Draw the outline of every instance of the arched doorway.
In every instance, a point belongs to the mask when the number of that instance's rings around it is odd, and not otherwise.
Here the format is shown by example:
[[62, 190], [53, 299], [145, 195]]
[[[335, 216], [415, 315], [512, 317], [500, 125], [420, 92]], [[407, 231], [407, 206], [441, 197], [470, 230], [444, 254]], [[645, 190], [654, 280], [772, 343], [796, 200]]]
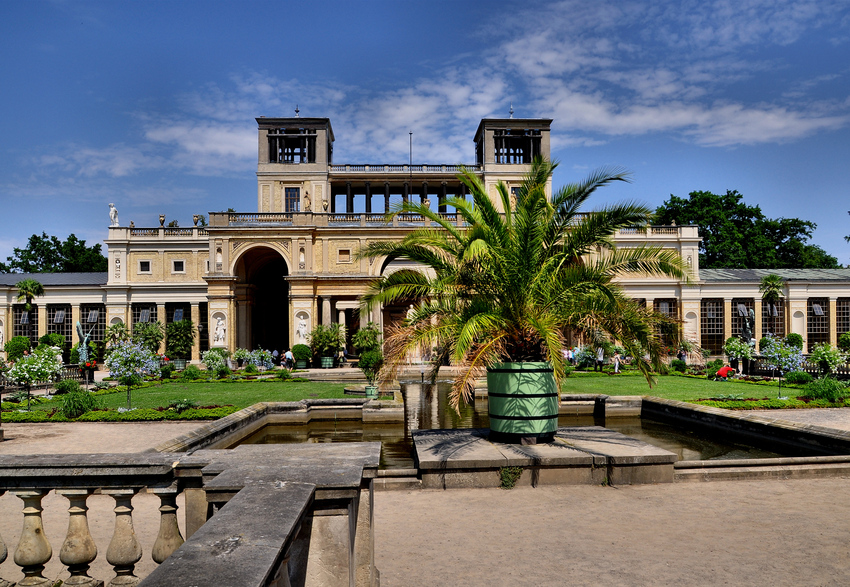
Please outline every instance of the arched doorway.
[[271, 351], [276, 349], [281, 351], [289, 346], [289, 309], [290, 305], [289, 286], [286, 277], [289, 273], [288, 266], [281, 254], [271, 247], [259, 246], [247, 250], [238, 260], [235, 269], [237, 280], [236, 294], [237, 298], [237, 346], [252, 350], [262, 348]]

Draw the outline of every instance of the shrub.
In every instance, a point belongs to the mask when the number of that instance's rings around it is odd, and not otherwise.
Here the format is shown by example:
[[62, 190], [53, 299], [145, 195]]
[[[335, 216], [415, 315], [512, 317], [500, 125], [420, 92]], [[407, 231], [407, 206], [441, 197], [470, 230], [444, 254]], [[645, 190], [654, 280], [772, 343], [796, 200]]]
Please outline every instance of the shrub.
[[158, 321], [156, 322], [142, 322], [134, 324], [132, 338], [133, 341], [140, 344], [154, 354], [159, 351], [160, 344], [164, 337], [164, 328], [162, 323]]
[[822, 399], [834, 402], [845, 398], [848, 394], [847, 386], [843, 383], [832, 377], [825, 377], [805, 385], [804, 392], [806, 396], [816, 400]]
[[180, 413], [186, 410], [191, 409], [197, 408], [198, 405], [196, 401], [188, 398], [173, 400], [169, 403], [168, 407]]
[[232, 355], [234, 359], [243, 361], [249, 359], [251, 352], [246, 349], [242, 348], [237, 348]]
[[115, 378], [121, 383], [127, 386], [127, 407], [130, 408], [131, 402], [131, 389], [142, 376], [158, 376], [160, 372], [160, 367], [154, 353], [141, 343], [125, 341], [114, 345], [110, 354], [106, 361], [106, 365], [110, 371], [110, 376]]
[[684, 360], [677, 359], [673, 359], [670, 365], [673, 370], [683, 373], [687, 370], [687, 365]]
[[4, 349], [6, 353], [7, 360], [14, 362], [20, 359], [24, 355], [24, 351], [29, 351], [31, 348], [30, 340], [26, 337], [22, 336], [15, 336], [6, 342]]
[[715, 359], [715, 360], [708, 362], [705, 367], [706, 373], [711, 376], [712, 376], [724, 365], [724, 361], [721, 359]]
[[287, 369], [282, 369], [277, 375], [278, 379], [283, 380], [288, 380], [292, 378], [291, 372]]
[[380, 350], [366, 350], [361, 356], [357, 365], [366, 377], [370, 385], [373, 385], [380, 369], [383, 364], [383, 356]]
[[62, 380], [54, 385], [54, 394], [66, 394], [83, 391], [79, 382], [72, 380]]
[[359, 355], [369, 351], [381, 350], [380, 331], [374, 323], [370, 322], [364, 327], [359, 329], [352, 338], [352, 346]]
[[103, 390], [110, 389], [111, 386], [106, 382], [104, 381], [94, 382], [94, 389], [97, 391]]
[[257, 366], [252, 363], [250, 363], [244, 368], [245, 373], [250, 374], [254, 374], [258, 373], [258, 370]]
[[99, 403], [96, 397], [85, 391], [74, 391], [64, 396], [60, 411], [67, 419], [75, 419], [87, 412], [91, 411], [99, 407]]
[[160, 367], [160, 375], [161, 379], [170, 379], [174, 372], [175, 368], [173, 364], [169, 362], [167, 362]]
[[793, 346], [799, 349], [803, 349], [803, 339], [801, 335], [796, 333], [790, 333], [785, 337], [785, 341], [787, 345]]
[[812, 350], [809, 357], [810, 362], [818, 365], [821, 374], [826, 375], [834, 371], [837, 367], [845, 362], [847, 358], [839, 350], [828, 343], [816, 344]]
[[197, 366], [193, 365], [188, 365], [181, 374], [181, 379], [189, 381], [200, 379], [202, 375], [201, 370]]
[[296, 344], [292, 349], [293, 356], [296, 361], [310, 361], [312, 354], [309, 346], [302, 344]]
[[850, 332], [847, 332], [840, 335], [838, 339], [838, 348], [846, 352], [850, 352]]
[[188, 359], [190, 356], [195, 337], [196, 330], [192, 321], [187, 319], [169, 323], [166, 328], [166, 352], [169, 356], [184, 359]]
[[266, 369], [272, 368], [274, 366], [272, 354], [266, 350], [257, 348], [250, 353], [247, 359], [249, 364], [257, 368], [262, 367]]
[[40, 344], [57, 347], [61, 349], [65, 348], [66, 340], [65, 336], [57, 333], [50, 333], [46, 334], [38, 339]]
[[758, 348], [760, 352], [764, 351], [771, 342], [771, 338], [765, 336], [760, 339], [758, 343]]
[[232, 372], [228, 366], [221, 364], [214, 369], [214, 374], [217, 379], [222, 379], [229, 376]]
[[226, 349], [214, 348], [203, 353], [202, 360], [207, 370], [215, 373], [221, 366], [226, 366], [226, 362], [230, 354]]
[[338, 351], [343, 347], [344, 341], [344, 333], [337, 322], [327, 325], [317, 325], [308, 336], [308, 338], [313, 355], [317, 357], [322, 357], [335, 356]]
[[787, 383], [792, 384], [797, 384], [802, 385], [810, 383], [813, 381], [813, 377], [809, 374], [803, 371], [793, 371], [786, 374], [785, 378]]

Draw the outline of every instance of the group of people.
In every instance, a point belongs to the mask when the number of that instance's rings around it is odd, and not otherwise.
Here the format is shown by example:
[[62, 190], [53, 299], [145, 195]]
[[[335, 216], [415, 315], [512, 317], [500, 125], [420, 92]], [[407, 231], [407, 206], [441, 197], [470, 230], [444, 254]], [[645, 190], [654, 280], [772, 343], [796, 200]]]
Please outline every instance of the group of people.
[[276, 348], [272, 353], [273, 361], [275, 365], [279, 366], [283, 366], [288, 369], [293, 369], [295, 365], [294, 356], [290, 348], [286, 350], [281, 354]]
[[[604, 347], [597, 347], [594, 365], [594, 371], [602, 371], [605, 357], [605, 352]], [[563, 354], [564, 358], [570, 365], [577, 365], [577, 355], [579, 351], [578, 347], [564, 349]], [[614, 367], [614, 373], [619, 373], [622, 362], [622, 357], [619, 352], [615, 352], [612, 358], [612, 362]]]

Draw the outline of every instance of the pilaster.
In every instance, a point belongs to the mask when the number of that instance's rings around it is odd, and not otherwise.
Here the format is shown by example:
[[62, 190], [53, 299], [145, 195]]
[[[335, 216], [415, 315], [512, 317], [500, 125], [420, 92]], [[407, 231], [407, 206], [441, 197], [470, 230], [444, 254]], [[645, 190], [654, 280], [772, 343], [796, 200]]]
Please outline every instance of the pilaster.
[[[164, 304], [157, 304], [157, 319], [163, 326], [165, 328], [167, 320], [166, 308]], [[164, 336], [160, 343], [159, 352], [161, 354], [165, 354], [165, 350], [166, 340]]]
[[838, 337], [837, 332], [837, 298], [831, 297], [829, 300], [829, 342], [832, 346], [836, 346]]
[[762, 300], [759, 298], [755, 298], [754, 301], [755, 323], [754, 332], [754, 336], [758, 342], [763, 337], [762, 314]]
[[72, 327], [71, 342], [72, 346], [80, 342], [80, 340], [77, 331], [76, 325], [80, 320], [80, 304], [73, 304], [71, 307], [71, 313]]
[[47, 303], [42, 303], [37, 305], [37, 314], [38, 318], [37, 331], [37, 335], [39, 338], [47, 334]]
[[[200, 318], [200, 314], [199, 303], [193, 302], [192, 301], [190, 311], [190, 317], [193, 325], [193, 329], [197, 332], [197, 328], [201, 321]], [[196, 363], [200, 361], [200, 338], [203, 334], [202, 332], [198, 332], [198, 336], [194, 338], [191, 351], [191, 362]]]
[[723, 334], [724, 345], [726, 340], [732, 336], [732, 298], [724, 298], [724, 336]]

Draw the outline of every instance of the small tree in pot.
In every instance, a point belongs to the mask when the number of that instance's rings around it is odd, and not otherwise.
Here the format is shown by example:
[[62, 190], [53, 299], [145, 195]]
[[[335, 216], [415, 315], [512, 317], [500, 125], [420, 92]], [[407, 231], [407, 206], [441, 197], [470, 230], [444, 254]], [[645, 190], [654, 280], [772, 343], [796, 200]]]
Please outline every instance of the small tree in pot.
[[339, 324], [334, 323], [329, 325], [317, 325], [308, 336], [308, 340], [314, 359], [319, 359], [321, 368], [329, 368], [333, 366], [333, 358], [343, 346], [344, 340], [341, 338], [344, 336], [340, 328]]
[[374, 383], [383, 364], [383, 355], [381, 351], [377, 349], [368, 350], [361, 354], [357, 366], [363, 373], [369, 383], [366, 387], [366, 395], [369, 397], [377, 397], [377, 387]]
[[309, 346], [302, 344], [296, 344], [292, 349], [293, 356], [296, 363], [295, 367], [298, 369], [305, 369], [311, 358], [311, 350]]

